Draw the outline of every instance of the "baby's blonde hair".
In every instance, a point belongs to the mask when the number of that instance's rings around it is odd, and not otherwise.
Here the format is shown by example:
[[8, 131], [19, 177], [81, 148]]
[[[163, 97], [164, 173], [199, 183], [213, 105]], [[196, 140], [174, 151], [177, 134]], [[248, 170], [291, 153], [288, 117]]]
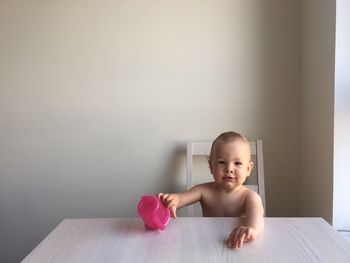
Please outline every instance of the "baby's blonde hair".
[[213, 159], [212, 158], [214, 151], [215, 145], [220, 141], [225, 143], [237, 140], [240, 140], [248, 145], [250, 151], [250, 145], [248, 140], [242, 135], [238, 133], [231, 131], [226, 132], [222, 133], [213, 141], [210, 153], [209, 159]]

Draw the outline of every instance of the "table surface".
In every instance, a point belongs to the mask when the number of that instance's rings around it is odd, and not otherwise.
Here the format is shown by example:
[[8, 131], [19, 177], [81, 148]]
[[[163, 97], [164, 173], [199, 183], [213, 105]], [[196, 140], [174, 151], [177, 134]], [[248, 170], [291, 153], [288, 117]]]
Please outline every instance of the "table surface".
[[182, 217], [175, 220], [171, 220], [164, 231], [150, 231], [145, 229], [142, 221], [138, 218], [84, 219], [65, 219], [22, 261], [26, 263], [33, 262], [39, 263], [44, 262], [154, 262], [305, 262], [350, 262], [350, 242], [340, 235], [322, 218], [265, 218], [265, 230], [256, 240], [245, 244], [241, 249], [230, 249], [225, 245], [225, 241], [234, 226], [240, 223], [240, 218], [205, 218], [201, 217], [191, 218]]

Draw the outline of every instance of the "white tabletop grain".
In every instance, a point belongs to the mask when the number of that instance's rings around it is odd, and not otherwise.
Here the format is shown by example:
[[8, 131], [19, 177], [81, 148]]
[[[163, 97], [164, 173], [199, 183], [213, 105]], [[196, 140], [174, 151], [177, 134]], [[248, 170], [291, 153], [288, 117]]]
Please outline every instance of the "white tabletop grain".
[[224, 244], [234, 225], [240, 224], [238, 218], [198, 218], [179, 218], [175, 220], [171, 220], [164, 231], [150, 231], [145, 229], [140, 218], [88, 219], [65, 219], [22, 261], [26, 263], [33, 262], [37, 263], [46, 262], [82, 262], [87, 263], [100, 262], [199, 262], [326, 262], [350, 262], [350, 243], [332, 228], [327, 222], [320, 218], [265, 218], [265, 230], [255, 241], [245, 244], [241, 249], [230, 249]]

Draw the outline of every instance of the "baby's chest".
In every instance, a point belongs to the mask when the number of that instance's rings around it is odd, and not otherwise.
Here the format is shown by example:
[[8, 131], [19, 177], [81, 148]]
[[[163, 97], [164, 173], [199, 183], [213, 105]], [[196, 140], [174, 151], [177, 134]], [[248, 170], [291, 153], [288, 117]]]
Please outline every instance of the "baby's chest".
[[202, 204], [203, 214], [204, 216], [225, 217], [238, 217], [244, 214], [244, 200], [242, 200], [234, 198], [217, 198], [212, 197], [210, 198], [203, 199]]

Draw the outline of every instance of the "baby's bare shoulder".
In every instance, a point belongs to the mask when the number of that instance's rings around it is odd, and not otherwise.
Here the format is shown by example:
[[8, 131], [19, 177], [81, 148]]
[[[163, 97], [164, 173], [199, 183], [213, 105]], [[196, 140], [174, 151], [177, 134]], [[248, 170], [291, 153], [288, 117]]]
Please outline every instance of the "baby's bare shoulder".
[[194, 186], [193, 189], [197, 190], [195, 191], [201, 191], [199, 192], [205, 193], [212, 192], [213, 190], [213, 182], [209, 182], [200, 184]]
[[261, 196], [260, 198], [259, 194], [252, 190], [245, 187], [244, 192], [244, 196], [245, 200], [249, 202], [252, 202], [257, 203], [255, 202], [261, 203]]

